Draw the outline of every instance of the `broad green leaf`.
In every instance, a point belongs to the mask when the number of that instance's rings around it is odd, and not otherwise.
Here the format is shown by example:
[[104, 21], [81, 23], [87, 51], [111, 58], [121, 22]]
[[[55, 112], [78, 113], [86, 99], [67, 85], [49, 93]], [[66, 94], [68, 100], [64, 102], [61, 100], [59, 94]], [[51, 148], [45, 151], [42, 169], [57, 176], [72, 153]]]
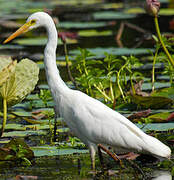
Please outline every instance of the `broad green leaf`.
[[168, 87], [170, 88], [165, 88], [155, 91], [150, 95], [154, 96], [161, 96], [169, 98], [173, 100], [174, 100], [174, 87]]
[[157, 113], [149, 116], [147, 117], [153, 120], [153, 122], [166, 122], [166, 120], [170, 114], [170, 112], [163, 112], [161, 113]]
[[17, 116], [26, 117], [31, 117], [32, 115], [32, 113], [31, 112], [21, 111], [14, 111], [16, 112], [13, 111], [12, 113]]
[[133, 102], [139, 106], [143, 107], [144, 108], [158, 109], [159, 108], [166, 107], [166, 106], [171, 104], [173, 101], [170, 99], [165, 97], [159, 96], [143, 96], [145, 97], [138, 95], [132, 95], [131, 98]]
[[0, 88], [1, 98], [6, 98], [7, 100], [8, 105], [13, 105], [23, 100], [27, 94], [29, 94], [34, 88], [38, 80], [39, 69], [36, 64], [32, 61], [28, 59], [23, 59], [23, 60], [19, 62], [16, 66], [15, 72], [14, 73], [6, 83]]
[[16, 45], [12, 45], [6, 44], [8, 45], [0, 45], [0, 50], [5, 50], [5, 49], [9, 50], [13, 50], [17, 49], [17, 50], [25, 48], [22, 46]]
[[[31, 46], [41, 46], [46, 44], [47, 42], [47, 38], [43, 37], [39, 37], [41, 38], [25, 38], [19, 39], [12, 41], [20, 45]], [[67, 38], [66, 40], [67, 44], [72, 44], [77, 43], [77, 40], [75, 39], [69, 39]], [[62, 44], [62, 42], [59, 38], [58, 41], [58, 45]]]
[[83, 29], [88, 28], [94, 28], [103, 27], [108, 25], [107, 22], [69, 22], [65, 21], [67, 22], [60, 22], [60, 25], [59, 23], [58, 27], [70, 29], [71, 28]]
[[4, 83], [10, 78], [10, 76], [14, 73], [17, 62], [18, 61], [11, 61], [11, 63], [10, 63], [0, 71], [0, 88], [3, 84]]
[[40, 38], [42, 37], [38, 38], [23, 38], [14, 40], [13, 42], [21, 45], [26, 45], [31, 46], [29, 45], [38, 46], [45, 45], [47, 42], [47, 38], [43, 37], [45, 38]]
[[2, 71], [2, 69], [9, 65], [11, 62], [12, 64], [12, 60], [10, 56], [0, 56], [0, 71]]
[[54, 146], [37, 146], [35, 147], [31, 147], [32, 151], [33, 149], [34, 155], [37, 157], [44, 156], [48, 156], [63, 155], [69, 155], [75, 153], [86, 153], [90, 152], [86, 149], [82, 149], [82, 150], [70, 148], [68, 149], [58, 149], [58, 147]]
[[[154, 85], [155, 89], [159, 89], [169, 87], [172, 85], [168, 82], [155, 82]], [[143, 82], [142, 89], [143, 91], [147, 91], [148, 89], [148, 91], [152, 89], [152, 83], [146, 83], [148, 82], [144, 83]]]
[[42, 130], [26, 130], [24, 131], [18, 131], [4, 132], [2, 136], [3, 137], [23, 137], [35, 135], [35, 136], [38, 135], [45, 135], [48, 133], [46, 131]]
[[124, 4], [122, 3], [109, 3], [111, 2], [103, 4], [102, 2], [101, 6], [100, 4], [101, 8], [106, 9], [116, 9], [123, 8]]
[[173, 130], [174, 128], [174, 123], [172, 122], [168, 123], [155, 123], [141, 124], [135, 124], [144, 131], [164, 131]]
[[90, 30], [82, 30], [78, 32], [78, 35], [81, 36], [85, 37], [100, 36], [111, 36], [112, 35], [112, 31], [108, 30], [104, 31]]
[[136, 7], [128, 9], [125, 11], [124, 10], [125, 13], [132, 14], [144, 14], [145, 12], [144, 8]]
[[106, 20], [121, 19], [129, 19], [134, 18], [137, 16], [134, 14], [126, 14], [122, 12], [110, 11], [106, 11], [102, 12], [95, 12], [93, 15], [94, 19], [96, 20], [103, 19], [101, 20]]
[[174, 9], [170, 8], [160, 8], [159, 15], [170, 16], [174, 15]]
[[[116, 48], [110, 47], [108, 48], [87, 48], [87, 50], [91, 52], [93, 54], [95, 54], [95, 56], [90, 57], [93, 58], [104, 58], [106, 53], [114, 55], [120, 55], [118, 56], [125, 55], [135, 55], [142, 54], [146, 54], [150, 53], [148, 52], [149, 50], [153, 51], [153, 49], [139, 48], [133, 49], [135, 48]], [[70, 50], [69, 53], [73, 55], [81, 55], [80, 50], [74, 49], [76, 50]]]
[[[20, 124], [17, 124], [13, 123], [11, 124], [7, 124], [5, 129], [9, 131], [9, 130], [22, 131], [26, 130], [25, 126], [24, 126]], [[0, 123], [0, 129], [2, 125]]]

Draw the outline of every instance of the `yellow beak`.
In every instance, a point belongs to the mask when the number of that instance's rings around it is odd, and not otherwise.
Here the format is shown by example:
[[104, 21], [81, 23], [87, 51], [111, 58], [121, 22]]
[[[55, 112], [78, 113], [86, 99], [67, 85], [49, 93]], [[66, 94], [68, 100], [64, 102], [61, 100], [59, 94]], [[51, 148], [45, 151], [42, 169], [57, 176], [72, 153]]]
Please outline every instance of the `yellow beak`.
[[21, 27], [14, 33], [7, 38], [3, 43], [4, 44], [10, 41], [21, 34], [26, 32], [30, 29], [28, 28], [32, 25], [29, 21], [28, 23], [26, 23]]

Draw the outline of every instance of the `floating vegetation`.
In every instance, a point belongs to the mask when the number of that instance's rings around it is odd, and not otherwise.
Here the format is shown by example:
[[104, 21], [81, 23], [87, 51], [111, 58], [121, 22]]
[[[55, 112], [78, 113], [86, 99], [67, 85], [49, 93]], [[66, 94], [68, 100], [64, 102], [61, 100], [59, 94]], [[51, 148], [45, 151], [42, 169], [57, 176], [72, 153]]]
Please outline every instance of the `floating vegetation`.
[[[60, 30], [60, 34], [65, 36], [69, 53], [70, 69], [72, 72], [72, 76], [76, 79], [79, 89], [88, 93], [105, 103], [110, 107], [114, 109], [128, 117], [135, 113], [136, 114], [132, 120], [140, 128], [144, 131], [156, 137], [171, 147], [172, 151], [174, 150], [173, 145], [174, 140], [173, 131], [174, 127], [173, 114], [173, 106], [174, 95], [173, 84], [174, 76], [172, 67], [168, 62], [157, 36], [152, 35], [154, 27], [152, 18], [147, 16], [142, 6], [142, 2], [113, 3], [100, 0], [88, 0], [84, 1], [78, 0], [67, 0], [43, 2], [16, 0], [11, 1], [1, 0], [0, 15], [2, 22], [0, 26], [1, 35], [1, 39], [4, 39], [10, 31], [14, 31], [24, 20], [30, 13], [38, 11], [45, 11], [51, 14], [54, 18], [55, 22], [60, 21], [57, 26]], [[72, 133], [61, 118], [57, 118], [56, 124], [57, 130], [54, 129], [55, 125], [54, 104], [48, 86], [45, 81], [43, 59], [43, 47], [47, 40], [43, 31], [39, 30], [34, 33], [38, 35], [38, 38], [33, 38], [33, 34], [29, 33], [20, 38], [13, 41], [14, 44], [0, 45], [1, 54], [10, 54], [19, 59], [23, 59], [23, 57], [30, 57], [36, 60], [41, 71], [39, 83], [33, 92], [30, 94], [21, 102], [24, 97], [20, 95], [20, 100], [10, 101], [7, 115], [8, 119], [3, 135], [0, 140], [0, 155], [4, 158], [15, 159], [9, 167], [7, 162], [1, 164], [0, 173], [2, 179], [32, 178], [71, 179], [134, 179], [132, 178], [142, 179], [142, 174], [138, 172], [125, 159], [123, 162], [126, 168], [122, 170], [119, 165], [104, 155], [104, 163], [110, 171], [101, 171], [102, 168], [98, 158], [96, 158], [96, 164], [97, 170], [95, 178], [90, 173], [90, 159], [88, 151], [83, 143], [80, 142]], [[159, 10], [160, 25], [162, 33], [162, 39], [173, 58], [173, 20], [171, 16], [173, 13], [173, 1], [160, 0], [162, 9]], [[171, 162], [167, 160], [161, 163], [157, 163], [150, 158], [151, 162], [146, 166], [145, 161], [140, 161], [141, 158], [133, 161], [138, 164], [148, 179], [154, 178], [166, 178], [171, 179], [174, 174], [174, 168]], [[0, 61], [0, 87], [4, 85], [19, 64], [11, 59], [6, 63], [2, 58]], [[60, 73], [63, 78], [70, 87], [75, 88], [68, 76], [63, 48], [63, 43], [59, 40], [59, 54], [57, 54], [57, 65], [60, 66]], [[26, 147], [23, 142], [15, 141], [14, 145], [3, 147], [15, 137], [22, 137], [30, 147], [29, 157], [24, 157], [24, 152], [29, 151], [22, 147]], [[117, 39], [119, 34], [122, 34], [120, 38], [124, 43], [118, 44]], [[128, 28], [123, 28], [121, 24], [128, 21]], [[85, 67], [87, 74], [83, 73], [80, 76], [77, 70], [84, 71]], [[130, 98], [135, 91], [137, 93], [134, 101]], [[21, 74], [22, 78], [28, 69], [29, 64], [26, 69]], [[3, 122], [3, 113], [0, 111], [0, 118]], [[20, 86], [20, 91], [22, 91], [25, 84]], [[34, 161], [30, 159], [35, 155]], [[38, 72], [34, 67], [33, 71]], [[140, 85], [141, 80], [145, 81]], [[81, 50], [76, 48], [81, 46]], [[148, 160], [146, 156], [143, 160]], [[137, 28], [131, 29], [132, 26]], [[137, 114], [140, 114], [137, 119]], [[3, 65], [1, 69], [1, 62]]]

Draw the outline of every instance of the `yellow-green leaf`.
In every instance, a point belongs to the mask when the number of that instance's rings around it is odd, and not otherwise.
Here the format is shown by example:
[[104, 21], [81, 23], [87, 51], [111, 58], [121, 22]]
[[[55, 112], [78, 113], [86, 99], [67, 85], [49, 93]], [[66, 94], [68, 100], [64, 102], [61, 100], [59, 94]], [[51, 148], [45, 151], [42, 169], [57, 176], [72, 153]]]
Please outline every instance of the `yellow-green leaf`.
[[11, 61], [11, 63], [10, 63], [4, 68], [0, 71], [0, 88], [3, 84], [4, 83], [5, 83], [14, 72], [17, 62], [18, 61]]

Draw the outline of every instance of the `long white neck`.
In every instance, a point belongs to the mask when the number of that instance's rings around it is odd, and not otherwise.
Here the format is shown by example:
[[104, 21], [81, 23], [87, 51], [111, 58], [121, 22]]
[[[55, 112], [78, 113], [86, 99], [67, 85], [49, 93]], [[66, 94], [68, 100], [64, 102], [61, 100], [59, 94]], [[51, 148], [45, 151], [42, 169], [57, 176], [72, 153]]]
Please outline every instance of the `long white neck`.
[[53, 94], [60, 94], [64, 92], [68, 88], [61, 78], [59, 72], [59, 71], [56, 64], [56, 52], [58, 35], [57, 32], [55, 25], [52, 19], [50, 18], [51, 20], [45, 25], [46, 31], [47, 29], [48, 39], [47, 44], [44, 51], [44, 60], [46, 75], [48, 83], [49, 86], [52, 93]]

